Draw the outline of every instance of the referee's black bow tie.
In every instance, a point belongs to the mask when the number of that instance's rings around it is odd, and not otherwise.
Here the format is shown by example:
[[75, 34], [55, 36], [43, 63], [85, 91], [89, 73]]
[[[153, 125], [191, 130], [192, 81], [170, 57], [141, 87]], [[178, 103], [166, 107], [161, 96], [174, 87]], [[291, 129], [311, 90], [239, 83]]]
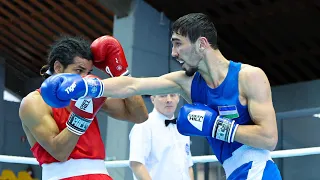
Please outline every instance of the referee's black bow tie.
[[165, 120], [165, 126], [167, 127], [170, 123], [175, 124], [176, 124], [176, 117], [175, 119], [169, 120]]

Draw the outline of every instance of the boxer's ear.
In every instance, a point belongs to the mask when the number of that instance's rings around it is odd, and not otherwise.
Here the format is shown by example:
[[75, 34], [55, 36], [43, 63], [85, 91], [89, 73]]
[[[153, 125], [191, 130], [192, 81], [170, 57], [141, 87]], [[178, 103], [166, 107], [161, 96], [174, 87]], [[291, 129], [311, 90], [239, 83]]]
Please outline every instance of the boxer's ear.
[[208, 48], [210, 45], [207, 39], [208, 38], [203, 37], [199, 37], [197, 40], [198, 44], [197, 45], [199, 49], [199, 52], [204, 52], [204, 50]]
[[59, 61], [55, 61], [54, 66], [54, 70], [56, 74], [64, 72], [63, 71], [63, 66]]

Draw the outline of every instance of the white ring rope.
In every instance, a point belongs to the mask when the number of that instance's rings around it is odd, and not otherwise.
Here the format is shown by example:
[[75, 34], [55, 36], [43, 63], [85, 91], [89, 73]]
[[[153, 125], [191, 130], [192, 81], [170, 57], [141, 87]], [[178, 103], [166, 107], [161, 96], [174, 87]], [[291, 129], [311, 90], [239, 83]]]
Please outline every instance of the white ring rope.
[[[295, 157], [300, 156], [313, 155], [320, 154], [320, 147], [312, 147], [310, 148], [305, 148], [286, 150], [280, 150], [271, 152], [272, 159], [273, 158], [278, 158]], [[9, 163], [28, 164], [35, 165], [39, 165], [39, 164], [35, 158], [26, 157], [12, 156], [4, 155], [0, 155], [0, 162]], [[194, 163], [199, 163], [216, 162], [218, 161], [215, 155], [208, 155], [206, 156], [195, 156], [192, 158]], [[106, 168], [129, 167], [129, 161], [127, 160], [121, 160], [119, 161], [105, 161]]]

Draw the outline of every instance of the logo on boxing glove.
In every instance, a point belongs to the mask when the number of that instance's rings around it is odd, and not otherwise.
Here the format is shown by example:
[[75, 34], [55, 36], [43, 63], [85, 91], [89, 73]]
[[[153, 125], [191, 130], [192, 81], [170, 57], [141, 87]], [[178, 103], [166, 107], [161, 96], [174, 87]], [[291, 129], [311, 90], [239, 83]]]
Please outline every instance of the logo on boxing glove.
[[87, 100], [84, 100], [80, 107], [81, 110], [86, 110], [86, 109], [89, 105], [91, 101]]
[[238, 126], [238, 124], [233, 120], [219, 116], [218, 116], [213, 127], [212, 136], [213, 137], [219, 140], [223, 141], [228, 142], [228, 143], [233, 142], [236, 130]]
[[69, 93], [73, 92], [76, 87], [76, 83], [74, 81], [70, 86], [65, 89], [65, 93], [66, 91], [68, 95]]
[[92, 121], [85, 118], [80, 117], [73, 113], [72, 112], [67, 123], [67, 125], [71, 126], [74, 130], [81, 132], [85, 132], [88, 128], [91, 122]]
[[91, 94], [95, 94], [96, 93], [98, 89], [97, 78], [88, 78], [86, 79], [88, 84], [90, 84], [91, 88]]
[[122, 70], [122, 66], [120, 65], [119, 65], [115, 68], [119, 71], [121, 71]]
[[89, 99], [80, 99], [76, 101], [75, 106], [81, 110], [86, 112], [89, 113], [93, 113], [93, 103], [91, 98]]
[[195, 127], [199, 130], [202, 131], [204, 117], [206, 113], [205, 111], [191, 111], [187, 116], [188, 121]]

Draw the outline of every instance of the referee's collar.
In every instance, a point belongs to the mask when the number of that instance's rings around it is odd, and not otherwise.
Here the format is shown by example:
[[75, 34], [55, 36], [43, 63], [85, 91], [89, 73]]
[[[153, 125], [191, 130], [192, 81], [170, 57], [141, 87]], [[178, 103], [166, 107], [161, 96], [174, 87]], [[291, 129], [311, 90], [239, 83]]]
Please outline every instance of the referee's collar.
[[170, 120], [174, 119], [174, 115], [170, 118], [169, 118], [158, 111], [157, 112], [156, 108], [153, 108], [153, 111], [151, 112], [153, 116], [154, 116], [158, 119], [162, 120], [162, 121], [166, 120]]

